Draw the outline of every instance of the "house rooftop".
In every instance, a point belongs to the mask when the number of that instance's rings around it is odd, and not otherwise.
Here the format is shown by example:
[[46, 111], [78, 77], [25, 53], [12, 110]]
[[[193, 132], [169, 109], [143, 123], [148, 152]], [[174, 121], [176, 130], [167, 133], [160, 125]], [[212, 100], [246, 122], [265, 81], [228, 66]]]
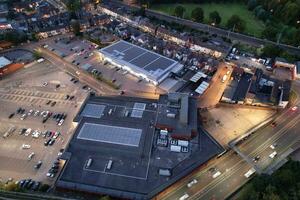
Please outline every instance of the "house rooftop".
[[3, 56], [1, 56], [0, 59], [0, 68], [2, 68], [12, 63], [12, 62], [5, 57]]

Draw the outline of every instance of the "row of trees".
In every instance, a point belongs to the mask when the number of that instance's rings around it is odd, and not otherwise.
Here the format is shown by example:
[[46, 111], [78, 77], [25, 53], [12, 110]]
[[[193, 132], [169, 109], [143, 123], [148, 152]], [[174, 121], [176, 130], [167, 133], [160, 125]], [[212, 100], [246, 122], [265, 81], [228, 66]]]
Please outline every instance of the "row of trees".
[[280, 0], [282, 1], [274, 0], [247, 0], [247, 6], [249, 10], [253, 11], [254, 15], [259, 19], [265, 22], [266, 26], [265, 30], [262, 33], [262, 37], [276, 42], [282, 42], [287, 44], [291, 44], [296, 46], [300, 46], [300, 1], [290, 0]]
[[22, 43], [22, 42], [26, 42], [28, 38], [26, 34], [20, 31], [14, 30], [10, 30], [12, 31], [9, 31], [3, 34], [0, 34], [0, 40], [5, 40], [10, 42], [16, 45]]
[[[246, 23], [237, 15], [232, 15], [232, 16], [227, 22], [226, 26], [230, 29], [238, 32], [242, 32], [244, 31], [246, 27]], [[195, 21], [196, 22], [200, 22], [200, 23], [204, 21], [204, 12], [202, 8], [201, 7], [197, 7], [191, 11], [191, 20]], [[218, 12], [216, 11], [212, 11], [214, 12], [209, 13], [209, 23], [213, 25], [218, 25], [221, 23], [222, 19]], [[174, 15], [178, 17], [183, 18], [184, 17], [185, 9], [183, 6], [179, 5], [180, 6], [175, 7], [174, 11]]]
[[171, 3], [169, 4], [174, 3], [226, 3], [226, 2], [230, 3], [237, 2], [243, 2], [244, 4], [244, 0], [175, 0], [177, 1], [171, 0], [137, 0], [138, 3], [143, 4], [152, 4], [167, 3]]
[[300, 163], [295, 161], [289, 161], [284, 167], [280, 169], [271, 176], [267, 175], [262, 175], [254, 177], [252, 181], [242, 189], [241, 195], [238, 199], [245, 200], [287, 200], [300, 199], [300, 173], [299, 169], [300, 167]]
[[[175, 3], [199, 3], [200, 5], [204, 3], [231, 3], [235, 2], [243, 4], [247, 6], [250, 11], [252, 11], [256, 18], [264, 22], [266, 26], [262, 32], [260, 37], [277, 42], [289, 44], [296, 46], [300, 46], [300, 0], [174, 0], [137, 0], [142, 4], [148, 4], [149, 7], [153, 4], [166, 3], [174, 4]], [[244, 32], [247, 23], [237, 16], [233, 16], [227, 23], [223, 23], [230, 29], [235, 29], [235, 31]], [[198, 22], [203, 22], [204, 15], [203, 10], [199, 8], [195, 8], [191, 15], [191, 19]], [[210, 24], [219, 25], [222, 20], [220, 16], [217, 12], [209, 16], [208, 23]], [[184, 17], [185, 9], [181, 6], [177, 6], [174, 11], [174, 15], [180, 17]]]
[[292, 0], [248, 0], [247, 5], [249, 10], [254, 10], [256, 16], [260, 17], [260, 19], [265, 20], [279, 21], [287, 25], [296, 26], [298, 26], [300, 22], [300, 1]]

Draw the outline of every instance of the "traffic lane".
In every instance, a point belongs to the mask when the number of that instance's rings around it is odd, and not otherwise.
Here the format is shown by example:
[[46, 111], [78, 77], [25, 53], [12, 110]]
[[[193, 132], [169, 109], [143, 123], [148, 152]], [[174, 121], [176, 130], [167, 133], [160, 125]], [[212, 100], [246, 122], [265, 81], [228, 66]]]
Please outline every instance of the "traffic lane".
[[[209, 169], [213, 168], [217, 169], [214, 171], [220, 171], [221, 173], [225, 173], [228, 169], [235, 165], [241, 160], [239, 156], [238, 156], [233, 152], [232, 151], [217, 159], [210, 161], [207, 166], [206, 166], [202, 168], [198, 169], [198, 171], [189, 175], [175, 184], [163, 191], [163, 194], [158, 195], [157, 199], [173, 199], [180, 194], [182, 194], [183, 195], [185, 191], [189, 191], [189, 189], [192, 189], [192, 193], [194, 191], [193, 188], [197, 188], [197, 190], [203, 188], [212, 181], [213, 181], [212, 174], [209, 170]], [[188, 183], [194, 179], [197, 179], [198, 183], [193, 185], [191, 188], [186, 187]]]
[[[270, 147], [263, 152], [261, 156], [261, 160], [256, 164], [262, 169], [264, 169], [267, 167], [273, 162], [280, 158], [287, 150], [297, 142], [299, 141], [300, 137], [299, 133], [298, 135], [300, 128], [300, 124], [298, 123], [294, 127], [290, 127], [287, 133], [276, 140], [273, 144], [276, 143], [277, 147], [276, 145], [275, 149], [271, 149]], [[273, 159], [269, 157], [271, 153], [273, 153], [275, 151], [277, 152], [277, 156], [274, 158]], [[297, 121], [299, 122], [300, 120]]]
[[[204, 108], [206, 107], [210, 107], [214, 106], [219, 103], [219, 99], [220, 100], [229, 80], [230, 75], [231, 77], [232, 70], [231, 66], [227, 65], [224, 63], [220, 63], [216, 72], [212, 78], [209, 86], [206, 90], [198, 99], [198, 107]], [[225, 75], [227, 76], [226, 80], [222, 80]]]
[[279, 130], [283, 130], [281, 129], [286, 126], [286, 124], [290, 122], [295, 119], [296, 116], [300, 116], [298, 114], [294, 113], [290, 113], [290, 111], [286, 111], [288, 112], [283, 113], [280, 117], [273, 121], [277, 122], [275, 123], [277, 124], [276, 127], [272, 127], [272, 125], [270, 124], [265, 127], [264, 128], [259, 130], [252, 135], [246, 140], [244, 141], [238, 146], [241, 151], [248, 152], [252, 151], [257, 147], [257, 143], [254, 141], [266, 141], [276, 134]]
[[[276, 126], [275, 128], [269, 127], [264, 128], [264, 129], [257, 133], [259, 136], [255, 138], [256, 139], [251, 141], [253, 142], [249, 142], [244, 144], [242, 143], [239, 147], [239, 149], [245, 153], [250, 154], [251, 154], [251, 152], [256, 150], [258, 146], [264, 146], [265, 143], [270, 143], [277, 139], [275, 138], [281, 137], [281, 135], [284, 135], [288, 130], [290, 128], [296, 125], [297, 124], [300, 117], [300, 115], [296, 115], [298, 116], [292, 118], [292, 119], [287, 120], [286, 122]], [[256, 142], [254, 141], [261, 141], [260, 145]]]
[[209, 187], [201, 191], [196, 195], [191, 196], [190, 200], [191, 199], [199, 200], [200, 199], [207, 200], [211, 199], [218, 200], [222, 200], [229, 196], [227, 195], [232, 193], [232, 191], [236, 191], [239, 187], [248, 181], [248, 179], [243, 175], [252, 167], [245, 161], [241, 161], [237, 168], [236, 168], [231, 171], [229, 171], [222, 176], [219, 181], [213, 184]]

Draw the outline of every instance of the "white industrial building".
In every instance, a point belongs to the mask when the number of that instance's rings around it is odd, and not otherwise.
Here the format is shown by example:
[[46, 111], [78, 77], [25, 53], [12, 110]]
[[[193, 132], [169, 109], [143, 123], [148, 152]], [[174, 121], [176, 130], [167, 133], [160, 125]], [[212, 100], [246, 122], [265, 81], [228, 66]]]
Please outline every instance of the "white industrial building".
[[102, 59], [116, 66], [121, 68], [138, 77], [146, 80], [156, 85], [160, 84], [164, 80], [168, 77], [171, 72], [177, 72], [184, 66], [176, 61], [153, 52], [135, 45], [122, 40], [121, 40], [111, 45], [101, 49], [99, 52]]

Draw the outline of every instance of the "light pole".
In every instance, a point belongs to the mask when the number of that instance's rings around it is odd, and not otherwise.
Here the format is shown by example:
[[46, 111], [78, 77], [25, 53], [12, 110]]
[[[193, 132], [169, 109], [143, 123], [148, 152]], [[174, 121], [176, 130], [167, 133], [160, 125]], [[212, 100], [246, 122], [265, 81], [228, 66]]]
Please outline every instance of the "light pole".
[[[231, 31], [229, 29], [228, 32], [227, 38], [229, 39], [229, 36]], [[235, 23], [232, 29], [232, 31], [233, 33], [236, 25]]]
[[279, 44], [283, 33], [286, 29], [288, 27], [284, 26], [278, 36], [277, 41], [277, 46]]

